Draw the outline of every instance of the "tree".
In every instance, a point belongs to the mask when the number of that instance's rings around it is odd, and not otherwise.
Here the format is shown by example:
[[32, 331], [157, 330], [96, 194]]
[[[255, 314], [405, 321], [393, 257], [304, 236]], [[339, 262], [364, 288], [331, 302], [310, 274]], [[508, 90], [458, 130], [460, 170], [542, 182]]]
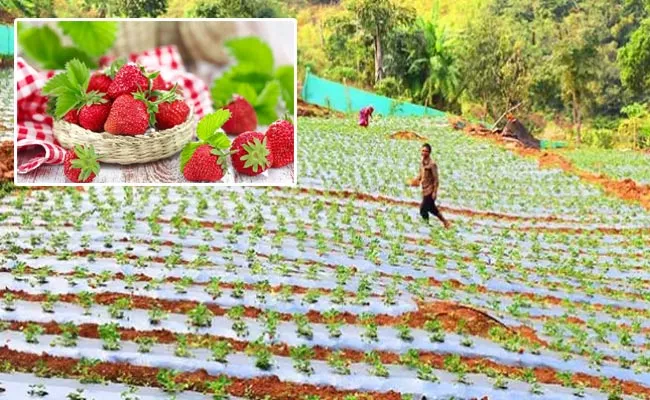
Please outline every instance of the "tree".
[[134, 18], [138, 18], [149, 17], [154, 18], [164, 14], [167, 10], [167, 0], [119, 0], [119, 9], [121, 13], [127, 17]]
[[212, 0], [200, 2], [191, 12], [189, 16], [193, 17], [212, 18], [275, 18], [283, 16], [279, 6], [275, 1], [253, 0]]
[[384, 77], [384, 52], [383, 45], [387, 35], [397, 27], [411, 24], [415, 18], [415, 14], [412, 9], [399, 6], [395, 4], [390, 0], [351, 0], [347, 2], [347, 7], [355, 16], [361, 28], [373, 38], [374, 46], [375, 60], [375, 84]]
[[564, 98], [571, 106], [573, 122], [576, 128], [576, 141], [581, 142], [581, 130], [586, 103], [588, 98], [594, 91], [594, 85], [597, 79], [598, 53], [598, 41], [595, 33], [600, 28], [590, 25], [583, 14], [575, 13], [566, 18], [560, 30], [561, 38], [555, 48], [554, 61], [558, 69]]
[[355, 16], [348, 12], [333, 14], [325, 22], [325, 27], [329, 33], [325, 41], [325, 51], [331, 66], [327, 74], [331, 79], [340, 80], [346, 79], [354, 81], [361, 81], [368, 85], [372, 84], [373, 70], [372, 61], [373, 53], [371, 48], [372, 38], [363, 31]]
[[436, 102], [438, 106], [445, 104], [453, 105], [459, 95], [460, 73], [456, 63], [456, 59], [452, 51], [451, 44], [444, 29], [437, 29], [433, 23], [429, 22], [424, 24], [425, 36], [429, 53], [428, 65], [429, 73], [427, 78], [424, 83], [422, 90], [422, 98], [425, 105], [429, 105]]
[[505, 23], [495, 24], [492, 18], [476, 18], [463, 32], [458, 42], [461, 47], [458, 52], [460, 72], [466, 98], [473, 102], [479, 102], [494, 120], [507, 109], [527, 99], [530, 82], [530, 72], [533, 59], [527, 52], [530, 47], [526, 46], [518, 34], [512, 32], [513, 26]]
[[37, 18], [56, 17], [54, 4], [54, 0], [0, 0], [0, 9], [5, 10], [11, 14], [18, 17]]
[[648, 147], [650, 136], [644, 133], [650, 125], [649, 113], [646, 106], [638, 103], [633, 103], [621, 109], [621, 113], [626, 115], [628, 118], [622, 121], [619, 127], [619, 133], [624, 139], [631, 140], [633, 149], [636, 149]]
[[647, 19], [642, 22], [641, 26], [633, 33], [629, 42], [619, 50], [618, 57], [618, 61], [621, 71], [621, 80], [626, 87], [638, 94], [650, 89], [650, 74], [647, 72], [650, 71], [650, 19]]

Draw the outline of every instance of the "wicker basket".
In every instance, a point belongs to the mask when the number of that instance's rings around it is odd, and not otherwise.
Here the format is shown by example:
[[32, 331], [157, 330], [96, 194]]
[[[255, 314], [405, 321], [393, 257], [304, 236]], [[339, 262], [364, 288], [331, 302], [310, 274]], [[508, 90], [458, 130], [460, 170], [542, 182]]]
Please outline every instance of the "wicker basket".
[[193, 139], [195, 128], [195, 120], [193, 111], [191, 108], [187, 121], [170, 129], [133, 136], [115, 135], [105, 132], [99, 133], [87, 130], [77, 125], [60, 120], [54, 122], [53, 133], [58, 142], [65, 148], [69, 149], [77, 145], [93, 145], [101, 162], [125, 165], [144, 163], [158, 160], [169, 157], [181, 151], [184, 146]]

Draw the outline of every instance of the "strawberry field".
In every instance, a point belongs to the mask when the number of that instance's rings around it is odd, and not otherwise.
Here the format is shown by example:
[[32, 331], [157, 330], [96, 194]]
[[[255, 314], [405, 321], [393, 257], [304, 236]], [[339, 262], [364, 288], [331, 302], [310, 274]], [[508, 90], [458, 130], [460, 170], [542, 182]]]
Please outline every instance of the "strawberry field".
[[[452, 399], [571, 399], [650, 398], [650, 256], [650, 214], [638, 205], [607, 196], [600, 189], [560, 170], [540, 170], [536, 163], [490, 144], [452, 131], [442, 119], [379, 119], [361, 131], [352, 119], [301, 119], [299, 123], [299, 184], [297, 188], [97, 188], [15, 192], [0, 201], [1, 228], [0, 385], [6, 398], [107, 399]], [[421, 142], [389, 139], [389, 133], [400, 130], [415, 131], [430, 142], [442, 176], [438, 202], [453, 228], [422, 224], [418, 212], [419, 190], [404, 183], [416, 174]]]

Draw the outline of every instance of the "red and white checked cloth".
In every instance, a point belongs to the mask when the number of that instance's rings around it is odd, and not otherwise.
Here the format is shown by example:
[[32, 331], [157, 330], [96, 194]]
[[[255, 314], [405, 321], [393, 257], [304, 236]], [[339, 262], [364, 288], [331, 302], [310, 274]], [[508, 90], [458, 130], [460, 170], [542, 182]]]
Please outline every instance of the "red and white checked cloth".
[[[41, 149], [35, 157], [17, 167], [18, 173], [24, 174], [34, 170], [44, 164], [62, 164], [66, 151], [58, 143], [52, 133], [53, 120], [46, 112], [47, 98], [41, 94], [40, 90], [48, 79], [55, 75], [56, 71], [38, 71], [32, 67], [22, 58], [18, 58], [15, 72], [17, 88], [17, 110], [18, 128], [17, 147], [18, 151], [36, 147]], [[149, 71], [159, 71], [165, 81], [178, 84], [187, 103], [193, 107], [196, 115], [200, 118], [214, 111], [208, 85], [196, 76], [186, 71], [178, 50], [175, 46], [164, 46], [141, 53], [134, 53], [129, 56], [129, 61], [141, 64]], [[108, 66], [113, 60], [108, 57], [104, 57], [99, 61], [102, 67]]]

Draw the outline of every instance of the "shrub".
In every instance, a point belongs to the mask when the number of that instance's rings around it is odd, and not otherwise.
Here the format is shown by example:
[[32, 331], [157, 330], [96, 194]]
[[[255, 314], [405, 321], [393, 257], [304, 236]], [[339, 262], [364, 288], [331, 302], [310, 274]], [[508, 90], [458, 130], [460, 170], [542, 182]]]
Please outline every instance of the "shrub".
[[400, 82], [396, 78], [392, 77], [386, 77], [375, 84], [374, 89], [376, 93], [387, 97], [394, 98], [398, 98], [402, 92], [402, 88]]
[[597, 147], [607, 149], [611, 149], [614, 145], [616, 141], [616, 131], [609, 129], [590, 129], [585, 131], [582, 137], [582, 140], [584, 144], [594, 147]]
[[325, 77], [331, 80], [341, 82], [345, 81], [356, 82], [360, 80], [360, 77], [358, 71], [354, 69], [349, 67], [345, 67], [341, 66], [342, 67], [336, 67], [329, 69], [325, 73]]

